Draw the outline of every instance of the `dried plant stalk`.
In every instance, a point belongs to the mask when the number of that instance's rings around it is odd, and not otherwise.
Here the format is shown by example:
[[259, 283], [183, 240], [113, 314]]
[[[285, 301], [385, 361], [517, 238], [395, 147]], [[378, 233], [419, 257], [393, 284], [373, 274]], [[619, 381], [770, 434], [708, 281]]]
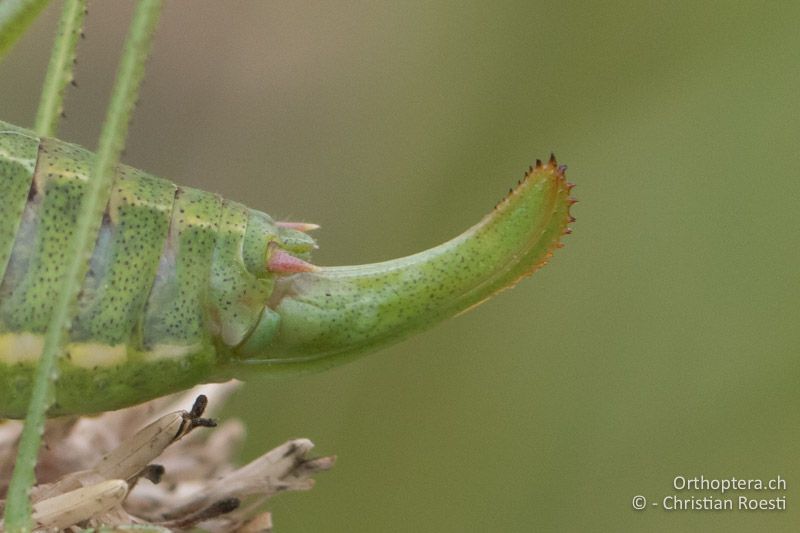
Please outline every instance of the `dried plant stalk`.
[[[227, 420], [219, 426], [204, 414], [215, 414], [240, 383], [233, 381], [224, 384], [203, 386], [182, 394], [159, 399], [134, 407], [93, 417], [66, 417], [49, 421], [44, 436], [45, 446], [40, 455], [36, 473], [38, 482], [31, 495], [37, 527], [47, 531], [76, 531], [86, 527], [95, 527], [105, 531], [124, 531], [136, 525], [136, 531], [168, 532], [199, 528], [214, 532], [243, 531], [241, 532], [272, 531], [272, 515], [263, 511], [264, 503], [278, 492], [312, 489], [314, 474], [332, 468], [335, 457], [307, 458], [314, 444], [306, 439], [290, 440], [244, 466], [236, 468], [231, 461], [246, 436], [244, 425], [240, 420]], [[5, 496], [21, 429], [21, 422], [9, 421], [0, 425], [0, 496]], [[195, 429], [214, 427], [213, 432]], [[193, 406], [187, 411], [179, 408]]]

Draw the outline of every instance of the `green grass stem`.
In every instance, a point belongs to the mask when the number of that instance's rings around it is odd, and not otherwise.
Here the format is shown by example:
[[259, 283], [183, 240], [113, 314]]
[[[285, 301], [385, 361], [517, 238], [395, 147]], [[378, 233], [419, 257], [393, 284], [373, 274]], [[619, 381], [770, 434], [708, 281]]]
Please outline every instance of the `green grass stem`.
[[50, 0], [2, 0], [0, 3], [0, 62], [17, 41], [24, 33], [30, 25], [48, 4]]
[[73, 70], [76, 46], [80, 37], [87, 6], [86, 0], [66, 0], [47, 71], [37, 112], [34, 129], [42, 137], [55, 137], [59, 120], [62, 114], [64, 95], [67, 85], [74, 80]]
[[53, 385], [57, 378], [57, 361], [67, 338], [69, 317], [82, 284], [110, 193], [114, 172], [126, 139], [128, 126], [137, 97], [153, 35], [161, 10], [161, 0], [140, 0], [129, 31], [99, 144], [74, 236], [70, 245], [70, 259], [65, 272], [63, 287], [58, 296], [51, 321], [46, 333], [43, 354], [37, 369], [37, 373], [6, 503], [5, 529], [9, 533], [26, 532], [32, 529], [31, 510], [28, 494], [34, 481], [34, 469], [46, 418], [46, 412], [53, 400]]

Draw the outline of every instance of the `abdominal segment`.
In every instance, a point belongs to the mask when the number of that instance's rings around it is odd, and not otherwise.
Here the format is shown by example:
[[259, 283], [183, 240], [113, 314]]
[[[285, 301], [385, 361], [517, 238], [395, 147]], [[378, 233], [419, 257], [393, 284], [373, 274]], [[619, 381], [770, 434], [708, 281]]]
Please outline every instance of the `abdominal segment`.
[[[77, 304], [72, 308], [69, 341], [59, 365], [61, 376], [56, 385], [56, 404], [50, 413], [92, 412], [134, 403], [215, 378], [218, 363], [255, 327], [271, 289], [271, 282], [246, 267], [244, 257], [245, 236], [251, 218], [269, 218], [211, 193], [181, 187], [126, 166], [120, 166]], [[35, 366], [43, 350], [45, 335], [62, 282], [68, 250], [74, 233], [94, 155], [80, 147], [52, 139], [39, 139], [32, 133], [0, 122], [0, 416], [23, 416]]]

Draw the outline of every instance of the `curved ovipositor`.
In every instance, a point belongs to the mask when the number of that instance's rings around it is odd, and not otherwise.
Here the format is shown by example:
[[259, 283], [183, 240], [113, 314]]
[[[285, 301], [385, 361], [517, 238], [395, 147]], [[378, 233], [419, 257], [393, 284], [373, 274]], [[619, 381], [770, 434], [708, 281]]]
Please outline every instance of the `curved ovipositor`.
[[[122, 164], [117, 170], [112, 194], [71, 322], [69, 343], [59, 365], [56, 400], [48, 415], [89, 413], [119, 408], [205, 382], [246, 377], [259, 369], [274, 373], [296, 373], [328, 367], [422, 329], [476, 305], [543, 265], [568, 229], [571, 185], [565, 181], [564, 170], [553, 157], [546, 163], [538, 162], [488, 216], [459, 236], [439, 246], [408, 257], [375, 264], [344, 267], [317, 267], [308, 262], [316, 243], [306, 232], [317, 228], [314, 224], [276, 221], [265, 214], [207, 192], [178, 186]], [[93, 156], [85, 149], [0, 122], [0, 417], [23, 417], [63, 270], [64, 250], [74, 231]]]

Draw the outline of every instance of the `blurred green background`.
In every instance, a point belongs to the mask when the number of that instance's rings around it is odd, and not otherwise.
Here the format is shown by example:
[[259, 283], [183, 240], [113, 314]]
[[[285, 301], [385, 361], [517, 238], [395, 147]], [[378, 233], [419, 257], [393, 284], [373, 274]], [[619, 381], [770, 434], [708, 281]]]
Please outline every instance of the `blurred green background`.
[[[796, 531], [800, 522], [799, 281], [800, 117], [800, 4], [793, 2], [244, 2], [168, 1], [124, 161], [178, 182], [209, 189], [275, 215], [320, 222], [318, 264], [365, 263], [407, 254], [441, 242], [480, 219], [535, 159], [555, 152], [576, 184], [575, 231], [544, 271], [477, 309], [401, 344], [327, 373], [283, 381], [253, 377], [226, 412], [247, 419], [250, 429], [244, 460], [295, 435], [314, 439], [319, 453], [337, 453], [340, 463], [310, 493], [280, 495], [270, 505], [278, 531], [677, 531]], [[78, 89], [70, 90], [61, 138], [95, 147], [132, 2], [92, 2], [77, 71]], [[640, 493], [655, 502], [672, 493], [672, 479], [699, 476], [785, 479], [787, 512], [666, 512], [660, 508], [632, 511], [631, 498]], [[56, 1], [0, 68], [0, 118], [30, 127], [58, 15]]]

